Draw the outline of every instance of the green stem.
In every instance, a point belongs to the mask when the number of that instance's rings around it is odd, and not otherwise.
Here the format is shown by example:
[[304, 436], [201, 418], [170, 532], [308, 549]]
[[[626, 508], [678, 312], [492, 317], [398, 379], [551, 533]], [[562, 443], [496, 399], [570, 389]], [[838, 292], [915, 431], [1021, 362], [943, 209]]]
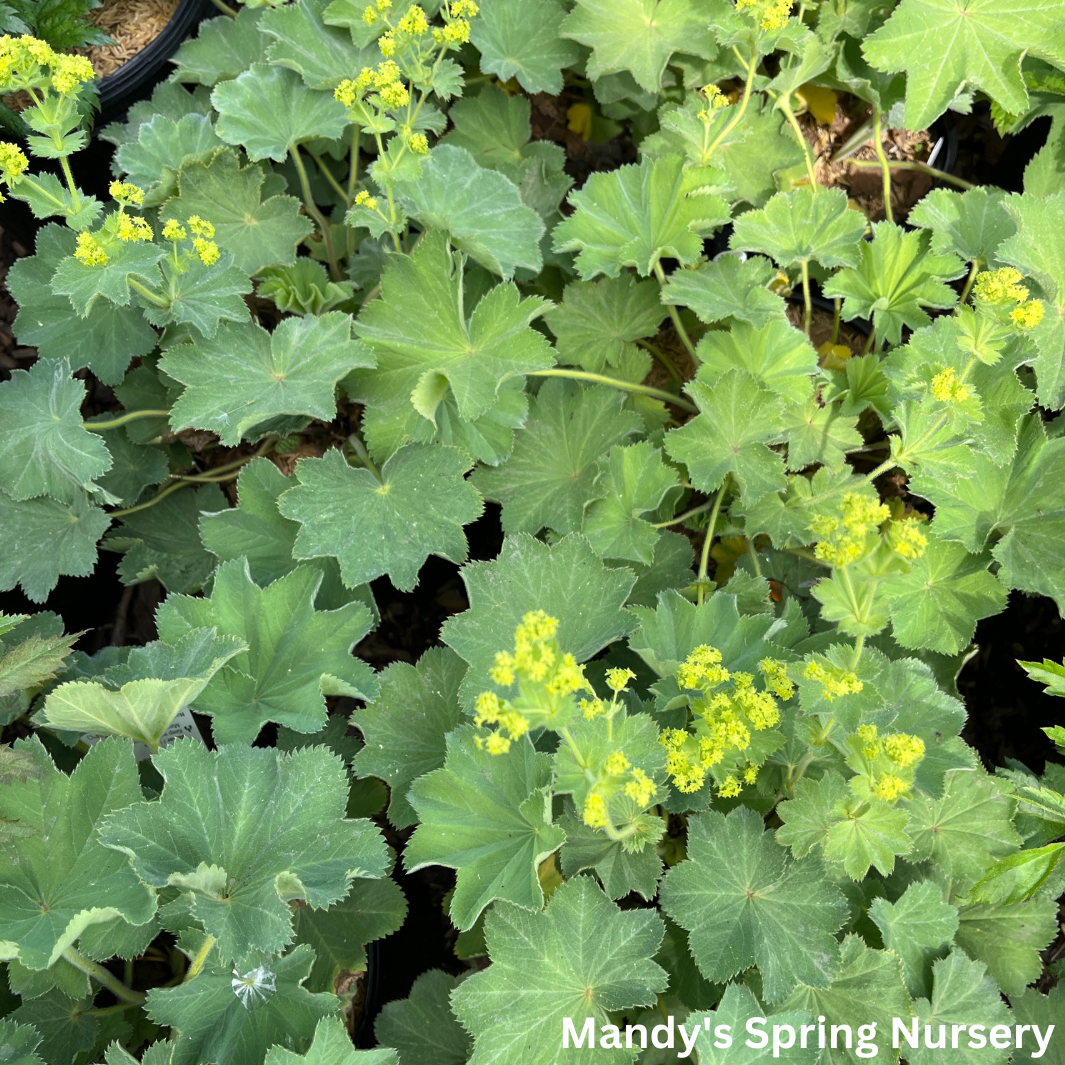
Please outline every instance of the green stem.
[[[676, 331], [686, 350], [692, 359], [694, 364], [699, 365], [695, 347], [681, 321], [676, 306], [667, 303], [667, 308], [672, 322]], [[660, 262], [655, 262], [654, 271], [662, 287], [666, 286], [666, 278]]]
[[65, 210], [66, 204], [61, 200], [46, 190], [29, 176], [24, 175], [19, 178], [19, 184], [27, 184], [34, 188], [39, 194], [57, 206]]
[[758, 64], [757, 59], [757, 50], [755, 47], [749, 62], [745, 64], [747, 68], [747, 75], [743, 92], [737, 111], [711, 144], [704, 160], [708, 161], [715, 151], [734, 128], [742, 121], [750, 99]]
[[185, 486], [189, 482], [177, 481], [164, 488], [163, 487], [147, 502], [119, 510], [107, 512], [109, 518], [120, 518], [139, 511], [152, 507], [170, 494]]
[[146, 996], [128, 987], [102, 966], [83, 955], [72, 947], [68, 947], [63, 952], [63, 957], [73, 966], [94, 979], [113, 994], [121, 1001], [134, 1005], [142, 1005], [146, 1000]]
[[965, 283], [958, 305], [959, 308], [968, 301], [969, 297], [982, 263], [981, 259], [977, 259], [972, 262], [969, 274]]
[[674, 380], [679, 384], [683, 385], [683, 377], [667, 354], [652, 343], [641, 339], [639, 339], [634, 342], [639, 346], [649, 351], [663, 366]]
[[697, 578], [697, 605], [702, 605], [707, 581], [707, 574], [711, 545], [716, 528], [722, 502], [731, 476], [727, 474], [716, 496], [704, 539]]
[[[966, 190], [977, 187], [972, 183], [918, 161], [888, 161], [888, 166], [892, 169], [917, 171], [955, 185]], [[848, 165], [861, 168], [880, 168], [880, 161], [858, 160], [848, 160]]]
[[683, 513], [682, 514], [662, 523], [653, 524], [652, 528], [664, 528], [681, 523], [692, 517], [705, 512], [715, 505], [715, 500], [709, 500], [704, 503]]
[[312, 152], [309, 152], [319, 170], [325, 178], [327, 182], [342, 199], [345, 204], [349, 206], [351, 201], [348, 194], [325, 164], [320, 157]]
[[225, 14], [232, 18], [236, 18], [239, 13], [222, 0], [211, 0], [215, 7]]
[[154, 305], [163, 309], [168, 309], [171, 305], [169, 300], [148, 288], [140, 282], [130, 276], [127, 280], [129, 287], [136, 291]]
[[111, 1006], [100, 1008], [92, 1008], [81, 1010], [77, 1010], [74, 1015], [79, 1017], [86, 1016], [97, 1017], [109, 1015], [125, 1011], [129, 1009], [138, 1008], [141, 1003], [129, 1002], [123, 1002]]
[[118, 428], [140, 418], [151, 417], [168, 417], [171, 410], [159, 409], [134, 410], [107, 422], [83, 423], [83, 427], [91, 431], [103, 431]]
[[754, 543], [754, 537], [747, 539], [748, 550], [757, 579], [763, 578]]
[[805, 164], [811, 187], [815, 189], [818, 187], [813, 160], [809, 145], [803, 133], [791, 106], [790, 93], [784, 93], [777, 101], [777, 106], [782, 110], [798, 141], [800, 147], [803, 152]]
[[348, 442], [362, 463], [373, 475], [377, 480], [383, 484], [383, 479], [378, 469], [369, 457], [367, 449], [357, 434], [353, 433], [348, 438]]
[[209, 954], [216, 941], [215, 937], [211, 935], [207, 935], [199, 950], [195, 956], [191, 961], [189, 968], [186, 973], [183, 982], [186, 983], [197, 977], [202, 970]]
[[882, 170], [884, 207], [886, 220], [894, 224], [894, 218], [891, 200], [892, 184], [891, 169], [883, 147], [882, 139], [881, 114], [878, 108], [873, 107], [873, 140], [874, 150]]
[[865, 636], [857, 636], [855, 643], [854, 652], [851, 659], [850, 668], [852, 672], [856, 670], [860, 660], [864, 646]]
[[638, 394], [646, 395], [671, 404], [694, 414], [700, 413], [696, 406], [683, 398], [666, 391], [649, 386], [619, 380], [602, 375], [584, 371], [553, 369], [529, 372], [526, 376], [551, 377], [558, 377], [604, 384]]
[[801, 262], [803, 297], [804, 295], [804, 330], [807, 336], [810, 336], [812, 320], [812, 300], [810, 283], [809, 260], [804, 258]]
[[842, 300], [838, 296], [834, 298], [834, 310], [833, 329], [831, 339], [831, 344], [836, 345], [838, 341], [841, 321], [841, 312]]
[[71, 195], [71, 205], [74, 212], [80, 211], [80, 203], [77, 190], [71, 170], [66, 156], [60, 156], [60, 162], [69, 191]]
[[[359, 171], [360, 156], [359, 150], [361, 130], [358, 124], [353, 124], [350, 157], [347, 194], [349, 203], [353, 200]], [[349, 226], [346, 233], [349, 257], [354, 254], [355, 249], [354, 242], [354, 229]]]
[[298, 144], [294, 146], [289, 150], [299, 177], [305, 206], [318, 225], [321, 231], [329, 263], [332, 280], [338, 281], [341, 277], [333, 245], [331, 232], [328, 224], [314, 202], [311, 192], [307, 173], [299, 152]]

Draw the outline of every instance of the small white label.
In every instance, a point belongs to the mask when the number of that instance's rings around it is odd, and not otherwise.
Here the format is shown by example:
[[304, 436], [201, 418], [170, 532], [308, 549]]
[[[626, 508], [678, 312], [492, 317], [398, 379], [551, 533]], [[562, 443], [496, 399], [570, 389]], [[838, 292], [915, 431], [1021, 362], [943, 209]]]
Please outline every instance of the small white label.
[[[180, 738], [188, 738], [193, 739], [202, 744], [204, 740], [188, 707], [183, 707], [179, 711], [160, 739], [160, 748], [166, 748]], [[139, 762], [151, 757], [151, 751], [146, 744], [135, 742], [134, 747], [135, 760]], [[90, 747], [101, 741], [104, 737], [90, 733], [83, 733], [80, 739]]]

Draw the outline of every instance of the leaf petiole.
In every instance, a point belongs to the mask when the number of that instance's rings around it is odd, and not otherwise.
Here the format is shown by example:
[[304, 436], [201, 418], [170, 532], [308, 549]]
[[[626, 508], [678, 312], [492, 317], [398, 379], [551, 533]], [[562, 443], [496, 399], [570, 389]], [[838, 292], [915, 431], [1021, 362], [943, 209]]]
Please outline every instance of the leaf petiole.
[[146, 996], [128, 987], [120, 981], [108, 970], [89, 958], [83, 955], [71, 946], [64, 950], [61, 956], [73, 966], [91, 977], [116, 996], [120, 1000], [131, 1005], [142, 1005], [146, 1000]]
[[586, 371], [551, 369], [537, 371], [529, 371], [526, 376], [557, 377], [601, 383], [638, 394], [647, 395], [695, 414], [700, 413], [696, 406], [683, 398], [666, 391], [649, 386], [627, 382]]

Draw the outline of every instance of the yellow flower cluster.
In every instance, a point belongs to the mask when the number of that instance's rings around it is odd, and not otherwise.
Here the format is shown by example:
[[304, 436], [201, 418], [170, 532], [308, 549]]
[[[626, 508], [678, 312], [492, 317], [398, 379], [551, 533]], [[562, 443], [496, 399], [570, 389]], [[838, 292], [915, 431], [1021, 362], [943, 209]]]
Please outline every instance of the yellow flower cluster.
[[602, 714], [606, 711], [607, 705], [603, 700], [597, 697], [590, 699], [580, 699], [579, 706], [583, 716], [586, 720], [590, 720]]
[[967, 387], [956, 379], [956, 372], [952, 366], [934, 375], [931, 381], [930, 388], [933, 398], [939, 402], [954, 403], [962, 402], [970, 398], [971, 393]]
[[[623, 794], [641, 808], [646, 808], [654, 802], [657, 792], [656, 784], [640, 767], [632, 767], [622, 752], [614, 752], [607, 759], [604, 768], [607, 778], [621, 777], [628, 773], [629, 778], [622, 788]], [[589, 792], [582, 809], [582, 818], [589, 827], [604, 828], [611, 824], [608, 808], [609, 797], [602, 790], [605, 783], [607, 791], [616, 792], [616, 780], [601, 781]]]
[[1025, 331], [1035, 328], [1043, 319], [1045, 311], [1043, 302], [1038, 299], [1031, 299], [1015, 307], [1010, 313], [1009, 317], [1018, 328]]
[[621, 693], [627, 689], [629, 681], [635, 679], [636, 675], [632, 670], [625, 668], [612, 668], [607, 670], [606, 675], [606, 682], [609, 689], [615, 693]]
[[355, 204], [366, 208], [371, 211], [376, 211], [378, 208], [378, 201], [365, 190], [361, 190], [356, 195], [355, 200]]
[[28, 159], [18, 146], [9, 142], [0, 142], [0, 172], [5, 180], [9, 182], [21, 176], [28, 167]]
[[880, 775], [873, 786], [872, 791], [875, 796], [890, 803], [894, 802], [909, 790], [910, 785], [897, 775], [888, 773]]
[[[45, 41], [26, 35], [16, 38], [5, 35], [0, 38], [0, 90], [34, 84], [38, 88], [47, 84], [59, 94], [67, 94], [95, 78], [95, 72], [90, 61], [86, 57], [55, 52]], [[48, 81], [40, 81], [43, 72], [40, 68], [48, 68]]]
[[119, 240], [127, 243], [148, 242], [154, 240], [154, 233], [149, 223], [143, 217], [121, 214], [118, 218], [116, 235]]
[[188, 223], [189, 227], [195, 236], [208, 239], [212, 239], [215, 234], [215, 229], [212, 223], [204, 220], [199, 215], [195, 215], [188, 218]]
[[485, 737], [478, 736], [474, 739], [478, 747], [486, 747], [490, 754], [496, 755], [506, 753], [510, 748], [511, 741], [518, 739], [529, 730], [529, 722], [526, 717], [503, 702], [495, 693], [485, 692], [478, 696], [475, 702], [475, 724], [480, 727], [487, 725], [498, 725], [498, 730]]
[[188, 238], [188, 229], [193, 234], [192, 240], [193, 250], [202, 263], [206, 266], [214, 265], [220, 259], [220, 252], [217, 245], [213, 240], [215, 230], [214, 225], [197, 215], [193, 215], [187, 221], [188, 228], [174, 219], [165, 220], [162, 233], [164, 239], [174, 242], [182, 241]]
[[428, 154], [429, 148], [427, 137], [422, 133], [414, 133], [409, 136], [408, 141], [408, 146], [413, 153], [417, 154]]
[[844, 566], [857, 561], [866, 555], [871, 548], [868, 537], [890, 516], [890, 510], [886, 505], [875, 502], [860, 493], [850, 492], [843, 495], [838, 516], [824, 514], [815, 516], [809, 527], [819, 542], [815, 545], [815, 554], [817, 558], [834, 566]]
[[904, 733], [896, 733], [880, 736], [876, 725], [868, 724], [859, 727], [851, 744], [865, 761], [856, 763], [849, 758], [848, 763], [861, 774], [851, 785], [860, 784], [856, 790], [866, 790], [875, 797], [892, 804], [912, 787], [913, 770], [925, 755], [925, 743], [920, 737]]
[[420, 36], [428, 33], [429, 27], [427, 18], [421, 7], [413, 4], [397, 24], [397, 30], [411, 36]]
[[736, 6], [737, 10], [754, 9], [754, 14], [759, 17], [762, 28], [767, 32], [776, 32], [785, 26], [791, 14], [792, 0], [737, 0]]
[[820, 662], [813, 660], [807, 664], [803, 672], [803, 679], [814, 681], [821, 685], [823, 697], [829, 701], [841, 696], [860, 693], [864, 686], [862, 681], [858, 679], [854, 672], [841, 670], [835, 667], [827, 668]]
[[86, 231], [82, 231], [78, 234], [74, 256], [78, 261], [88, 266], [101, 266], [106, 264], [109, 258], [96, 238]]
[[763, 677], [767, 689], [773, 692], [780, 698], [784, 700], [790, 699], [794, 693], [794, 684], [787, 675], [786, 665], [781, 661], [769, 658], [759, 661], [758, 668]]
[[123, 206], [141, 206], [145, 195], [144, 190], [133, 184], [116, 180], [109, 185], [109, 192], [112, 197]]
[[731, 677], [729, 671], [721, 666], [722, 656], [718, 649], [705, 645], [700, 645], [694, 649], [685, 661], [678, 667], [677, 674], [678, 685], [682, 688], [709, 690], [726, 681]]
[[1029, 289], [1023, 283], [1023, 275], [1013, 267], [1004, 267], [994, 271], [985, 271], [978, 274], [973, 289], [974, 298], [985, 303], [998, 304], [1014, 303], [1018, 305], [1009, 312], [1009, 317], [1015, 326], [1023, 331], [1031, 329], [1038, 325], [1044, 317], [1045, 309], [1041, 300], [1029, 298]]
[[171, 241], [184, 241], [187, 237], [187, 229], [175, 219], [170, 219], [165, 221], [162, 233], [164, 239]]
[[729, 102], [728, 98], [716, 84], [707, 84], [700, 91], [707, 101], [707, 106], [698, 112], [698, 116], [704, 123], [710, 121], [713, 111], [728, 106]]
[[928, 543], [927, 537], [921, 532], [922, 520], [912, 516], [898, 521], [893, 521], [888, 527], [886, 539], [889, 545], [898, 556], [909, 562], [915, 561], [923, 555]]
[[375, 24], [379, 15], [384, 13], [390, 9], [392, 5], [392, 0], [376, 0], [376, 4], [367, 6], [364, 10], [362, 20], [367, 26], [371, 26]]

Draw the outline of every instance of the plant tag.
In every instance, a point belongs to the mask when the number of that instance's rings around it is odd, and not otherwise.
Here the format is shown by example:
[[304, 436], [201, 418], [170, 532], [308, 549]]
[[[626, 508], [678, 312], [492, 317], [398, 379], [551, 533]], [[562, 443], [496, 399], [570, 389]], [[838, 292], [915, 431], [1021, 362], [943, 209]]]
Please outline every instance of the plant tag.
[[[182, 707], [163, 734], [160, 740], [160, 749], [168, 747], [180, 738], [191, 738], [202, 744], [205, 742], [188, 707]], [[134, 752], [136, 761], [140, 762], [150, 757], [151, 751], [147, 745], [139, 742], [134, 742]], [[83, 733], [79, 738], [90, 747], [101, 741], [104, 737], [97, 734]]]

